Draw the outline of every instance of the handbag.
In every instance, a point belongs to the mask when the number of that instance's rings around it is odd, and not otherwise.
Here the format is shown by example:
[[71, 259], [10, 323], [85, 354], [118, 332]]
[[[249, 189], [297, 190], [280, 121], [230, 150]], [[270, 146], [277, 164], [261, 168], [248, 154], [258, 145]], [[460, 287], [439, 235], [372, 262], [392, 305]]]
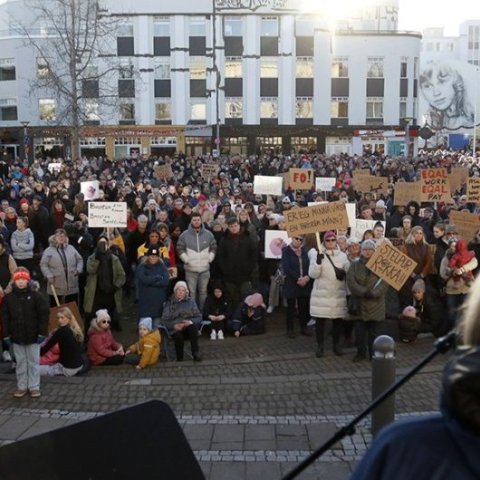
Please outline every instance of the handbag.
[[346, 275], [346, 271], [343, 269], [336, 267], [328, 254], [325, 254], [326, 258], [327, 257], [331, 264], [334, 269], [335, 275], [337, 279], [337, 280], [341, 281], [345, 280]]

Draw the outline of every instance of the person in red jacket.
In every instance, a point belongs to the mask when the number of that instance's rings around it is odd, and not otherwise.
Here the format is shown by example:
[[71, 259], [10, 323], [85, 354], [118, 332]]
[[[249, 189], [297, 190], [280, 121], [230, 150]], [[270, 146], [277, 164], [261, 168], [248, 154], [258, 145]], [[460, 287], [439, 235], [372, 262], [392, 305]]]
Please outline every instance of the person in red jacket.
[[96, 316], [91, 321], [91, 325], [88, 331], [89, 340], [88, 342], [87, 355], [92, 364], [97, 366], [104, 365], [119, 365], [123, 362], [125, 354], [122, 345], [115, 340], [112, 334], [110, 326], [111, 324], [111, 318], [106, 309], [101, 309], [96, 312]]

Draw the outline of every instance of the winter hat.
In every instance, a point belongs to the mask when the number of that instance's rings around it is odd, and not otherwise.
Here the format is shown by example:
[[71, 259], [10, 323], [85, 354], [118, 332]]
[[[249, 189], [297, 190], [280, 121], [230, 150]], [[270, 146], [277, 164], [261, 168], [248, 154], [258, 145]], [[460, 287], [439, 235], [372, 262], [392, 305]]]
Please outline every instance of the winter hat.
[[103, 320], [111, 321], [111, 318], [106, 309], [99, 309], [101, 310], [97, 310], [95, 314], [96, 316], [92, 319], [90, 324], [93, 328], [98, 329], [99, 327], [99, 323]]
[[282, 203], [286, 203], [290, 204], [291, 202], [290, 198], [287, 196], [285, 196], [282, 201]]
[[412, 292], [418, 292], [416, 291], [424, 292], [426, 291], [426, 287], [425, 283], [423, 279], [417, 279], [414, 283], [412, 287]]
[[147, 251], [146, 254], [146, 256], [160, 256], [160, 252], [158, 248], [154, 246], [150, 246]]
[[200, 201], [206, 201], [206, 196], [203, 194], [199, 194], [197, 198], [199, 202]]
[[19, 203], [20, 205], [20, 206], [24, 204], [30, 205], [29, 204], [29, 203], [28, 199], [24, 198], [22, 198]]
[[411, 306], [406, 306], [402, 312], [402, 315], [406, 317], [415, 319], [417, 316], [416, 310], [415, 307]]
[[144, 327], [148, 330], [151, 331], [152, 329], [152, 318], [150, 317], [144, 317], [139, 320], [138, 327]]
[[178, 288], [184, 288], [187, 292], [188, 295], [189, 291], [187, 283], [184, 281], [177, 281], [177, 282], [174, 287], [174, 291], [175, 293]]
[[381, 199], [377, 201], [376, 204], [375, 208], [384, 209], [386, 208], [385, 202]]
[[331, 230], [329, 231], [327, 231], [324, 235], [324, 241], [331, 239], [335, 239], [337, 238], [335, 232]]
[[351, 236], [353, 237], [349, 237], [347, 241], [347, 246], [350, 246], [355, 244], [358, 245], [360, 244], [360, 240], [358, 238]]
[[16, 281], [21, 279], [25, 280], [30, 281], [31, 277], [29, 272], [21, 270], [22, 271], [16, 271], [13, 275], [13, 280]]
[[361, 250], [374, 250], [376, 249], [376, 245], [375, 241], [371, 239], [366, 239], [368, 240], [364, 240], [361, 244]]

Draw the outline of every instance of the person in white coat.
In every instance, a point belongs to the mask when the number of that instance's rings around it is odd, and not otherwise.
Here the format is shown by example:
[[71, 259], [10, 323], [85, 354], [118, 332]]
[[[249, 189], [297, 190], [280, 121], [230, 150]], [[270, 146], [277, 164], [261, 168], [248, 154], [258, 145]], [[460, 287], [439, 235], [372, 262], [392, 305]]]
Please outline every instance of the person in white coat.
[[315, 329], [317, 344], [316, 357], [321, 358], [324, 354], [325, 324], [329, 318], [332, 324], [333, 352], [339, 356], [344, 354], [339, 344], [343, 320], [347, 312], [347, 292], [345, 278], [349, 265], [348, 256], [337, 247], [336, 234], [332, 231], [327, 231], [324, 236], [320, 251], [314, 248], [308, 252], [309, 260], [309, 276], [314, 280], [310, 303], [310, 314], [316, 323]]

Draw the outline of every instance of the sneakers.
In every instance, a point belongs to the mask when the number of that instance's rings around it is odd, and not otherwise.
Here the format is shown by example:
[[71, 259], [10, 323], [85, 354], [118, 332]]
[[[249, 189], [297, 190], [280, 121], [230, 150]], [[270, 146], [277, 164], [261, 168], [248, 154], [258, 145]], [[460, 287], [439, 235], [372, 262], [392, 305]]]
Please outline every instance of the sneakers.
[[269, 314], [273, 313], [275, 307], [273, 306], [268, 306], [267, 311], [268, 315]]
[[215, 330], [212, 330], [210, 336], [210, 340], [215, 340], [217, 339], [217, 335]]
[[16, 398], [21, 398], [25, 396], [28, 392], [26, 389], [18, 389], [14, 392], [13, 396]]
[[30, 397], [33, 398], [37, 398], [41, 396], [40, 390], [30, 390]]
[[2, 354], [2, 361], [5, 362], [11, 362], [12, 360], [10, 352], [8, 350], [4, 350]]
[[219, 330], [217, 335], [217, 339], [220, 340], [224, 340], [224, 334], [222, 330]]

